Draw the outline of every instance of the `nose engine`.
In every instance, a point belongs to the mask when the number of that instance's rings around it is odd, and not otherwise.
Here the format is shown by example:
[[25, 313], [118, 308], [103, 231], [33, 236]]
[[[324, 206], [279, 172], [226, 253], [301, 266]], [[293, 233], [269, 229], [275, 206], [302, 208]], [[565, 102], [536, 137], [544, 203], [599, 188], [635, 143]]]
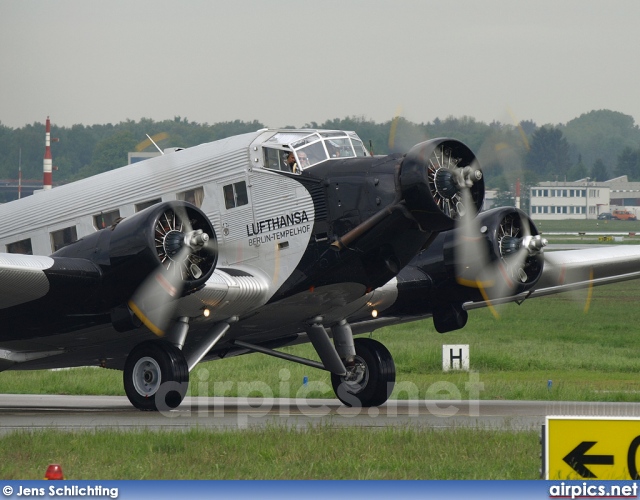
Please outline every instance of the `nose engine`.
[[400, 185], [403, 197], [410, 212], [424, 230], [435, 231], [445, 231], [453, 228], [457, 220], [468, 214], [475, 215], [482, 206], [485, 194], [483, 175], [476, 157], [468, 147], [457, 140], [442, 138], [419, 143], [408, 152], [401, 165], [400, 178]]

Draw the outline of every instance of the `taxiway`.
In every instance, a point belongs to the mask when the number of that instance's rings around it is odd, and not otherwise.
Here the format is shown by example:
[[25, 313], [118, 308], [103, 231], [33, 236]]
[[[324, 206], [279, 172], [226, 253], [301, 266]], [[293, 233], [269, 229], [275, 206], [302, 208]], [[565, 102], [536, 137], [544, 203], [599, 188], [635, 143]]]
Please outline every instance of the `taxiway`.
[[547, 415], [628, 416], [640, 416], [640, 403], [601, 403], [597, 402], [437, 400], [388, 401], [385, 405], [374, 408], [350, 408], [333, 399], [198, 398], [187, 398], [178, 409], [158, 412], [143, 412], [133, 408], [125, 397], [102, 396], [0, 395], [0, 434], [21, 430], [56, 429], [71, 431], [108, 429], [127, 431], [131, 430], [184, 431], [194, 428], [207, 429], [239, 429], [279, 425], [294, 428], [306, 428], [317, 425], [337, 427], [349, 426], [366, 428], [397, 427], [427, 427], [441, 429], [460, 427], [513, 430], [539, 430]]

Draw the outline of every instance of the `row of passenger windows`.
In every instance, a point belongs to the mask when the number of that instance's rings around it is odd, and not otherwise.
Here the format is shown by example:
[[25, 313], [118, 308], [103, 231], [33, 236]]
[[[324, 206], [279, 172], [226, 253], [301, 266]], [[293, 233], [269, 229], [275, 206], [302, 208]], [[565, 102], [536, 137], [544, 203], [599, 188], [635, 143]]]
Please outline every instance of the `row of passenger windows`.
[[[50, 232], [51, 250], [54, 252], [78, 240], [76, 225]], [[111, 226], [117, 222], [121, 217], [119, 209], [99, 213], [93, 216], [93, 224], [96, 230], [101, 230]], [[185, 191], [176, 194], [176, 199], [188, 202], [193, 204], [200, 208], [204, 198], [204, 191], [201, 186], [192, 190]], [[32, 255], [33, 253], [31, 238], [22, 240], [6, 244], [6, 249], [7, 253]], [[136, 204], [135, 205], [135, 211], [138, 212], [143, 210], [162, 201], [161, 197]], [[224, 186], [225, 195], [227, 190], [232, 185]], [[246, 196], [246, 184], [242, 182], [245, 186], [244, 190]]]

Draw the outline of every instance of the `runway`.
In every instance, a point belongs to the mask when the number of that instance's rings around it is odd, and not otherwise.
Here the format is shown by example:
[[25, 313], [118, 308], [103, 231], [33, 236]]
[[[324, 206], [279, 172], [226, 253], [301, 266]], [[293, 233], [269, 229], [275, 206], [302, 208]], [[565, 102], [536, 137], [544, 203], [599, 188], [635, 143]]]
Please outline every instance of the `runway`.
[[541, 401], [466, 401], [438, 400], [388, 401], [385, 405], [375, 408], [350, 408], [333, 399], [199, 398], [187, 398], [178, 409], [161, 412], [142, 412], [132, 407], [126, 397], [101, 396], [7, 395], [0, 395], [0, 434], [18, 431], [31, 431], [43, 429], [57, 429], [71, 431], [111, 429], [118, 430], [186, 431], [192, 429], [219, 429], [226, 430], [280, 426], [302, 429], [314, 426], [375, 428], [394, 427], [416, 427], [442, 429], [461, 427], [508, 430], [540, 430], [546, 415], [633, 416], [640, 416], [640, 403], [596, 403]]

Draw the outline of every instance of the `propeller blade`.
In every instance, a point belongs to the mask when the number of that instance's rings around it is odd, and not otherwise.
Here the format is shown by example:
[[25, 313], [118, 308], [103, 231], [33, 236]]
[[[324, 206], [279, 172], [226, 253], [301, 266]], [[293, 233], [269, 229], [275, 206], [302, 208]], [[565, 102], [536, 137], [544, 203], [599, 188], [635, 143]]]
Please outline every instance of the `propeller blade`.
[[215, 252], [214, 248], [208, 248], [209, 235], [200, 229], [194, 230], [184, 207], [180, 206], [164, 213], [156, 226], [156, 244], [161, 250], [161, 264], [141, 283], [128, 302], [129, 307], [140, 320], [155, 334], [159, 336], [163, 335], [174, 313], [176, 306], [176, 300], [182, 296], [185, 282], [188, 278], [198, 279], [202, 276], [203, 272], [198, 265], [199, 261], [195, 254], [204, 249], [209, 252]]
[[477, 288], [494, 316], [499, 319], [498, 312], [492, 303], [498, 299], [510, 296], [523, 284], [530, 279], [528, 272], [529, 258], [539, 253], [547, 242], [539, 235], [532, 236], [528, 218], [518, 212], [501, 220], [496, 236], [497, 246], [494, 251], [487, 238], [487, 227], [481, 227], [478, 219], [461, 218], [457, 231], [458, 239], [456, 246], [456, 270], [458, 283], [464, 286]]
[[[176, 299], [182, 295], [183, 283], [181, 271], [178, 266], [182, 264], [175, 264], [168, 269], [161, 265], [152, 273], [146, 279], [138, 288], [127, 304], [148, 329], [158, 336], [163, 336], [166, 328], [174, 312], [176, 304]], [[185, 245], [176, 256], [176, 261], [181, 263], [186, 260], [191, 250]]]
[[524, 269], [529, 252], [528, 242], [531, 240], [531, 233], [528, 221], [525, 218], [519, 217], [520, 224], [516, 229], [512, 223], [510, 227], [503, 228], [505, 234], [500, 242], [500, 248], [501, 258], [494, 263], [490, 272], [494, 273], [494, 285], [488, 294], [492, 298], [501, 298], [510, 295], [514, 290], [518, 283], [524, 283], [527, 279], [527, 275]]
[[458, 283], [464, 286], [477, 287], [480, 274], [485, 270], [488, 264], [486, 241], [475, 213], [475, 208], [469, 188], [462, 188], [460, 194], [461, 199], [459, 212], [458, 226], [456, 232], [457, 238], [455, 244], [456, 258], [455, 262], [456, 270], [456, 279]]

